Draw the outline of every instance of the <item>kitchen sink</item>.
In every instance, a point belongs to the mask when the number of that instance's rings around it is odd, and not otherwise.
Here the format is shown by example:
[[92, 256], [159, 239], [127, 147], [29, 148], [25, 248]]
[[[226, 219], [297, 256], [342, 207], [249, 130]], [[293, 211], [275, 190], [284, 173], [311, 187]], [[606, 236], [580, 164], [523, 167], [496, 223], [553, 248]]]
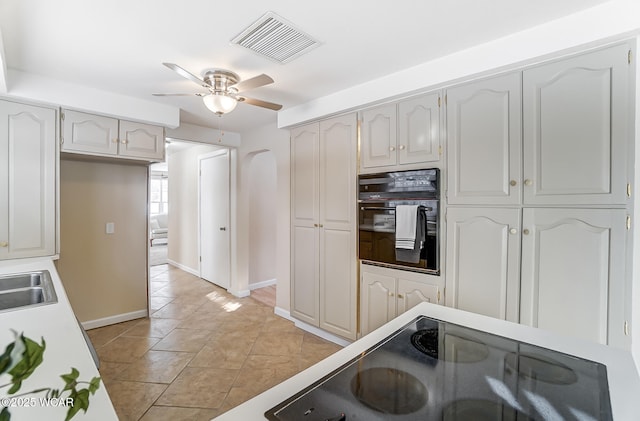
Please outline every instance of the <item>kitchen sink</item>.
[[15, 310], [42, 305], [56, 303], [57, 299], [50, 275], [47, 270], [0, 276], [0, 312]]

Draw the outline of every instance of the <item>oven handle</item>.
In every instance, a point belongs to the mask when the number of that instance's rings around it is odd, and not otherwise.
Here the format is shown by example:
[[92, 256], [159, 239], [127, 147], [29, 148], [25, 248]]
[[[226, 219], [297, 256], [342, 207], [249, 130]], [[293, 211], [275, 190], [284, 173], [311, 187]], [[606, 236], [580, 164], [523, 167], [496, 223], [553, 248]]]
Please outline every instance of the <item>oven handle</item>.
[[[360, 207], [360, 210], [364, 211], [369, 210], [384, 210], [395, 211], [397, 207]], [[432, 211], [434, 209], [430, 207], [428, 207], [420, 206], [420, 210], [428, 211]]]

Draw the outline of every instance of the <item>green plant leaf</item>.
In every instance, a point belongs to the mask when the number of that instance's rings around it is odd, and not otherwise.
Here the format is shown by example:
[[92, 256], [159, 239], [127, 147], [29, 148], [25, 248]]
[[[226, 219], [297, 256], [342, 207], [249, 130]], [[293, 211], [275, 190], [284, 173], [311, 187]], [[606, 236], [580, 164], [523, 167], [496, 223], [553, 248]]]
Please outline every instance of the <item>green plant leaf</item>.
[[11, 417], [11, 415], [7, 407], [4, 407], [0, 413], [0, 421], [10, 421]]
[[42, 362], [43, 360], [43, 354], [46, 348], [46, 344], [43, 338], [41, 338], [42, 343], [39, 344], [21, 334], [19, 339], [24, 345], [25, 349], [22, 355], [22, 359], [11, 369], [7, 372], [12, 376], [13, 385], [7, 394], [12, 394], [16, 392], [20, 389], [23, 380], [27, 379]]
[[89, 406], [89, 389], [80, 389], [82, 390], [72, 392], [69, 397], [73, 399], [73, 405], [69, 409], [66, 416], [65, 421], [67, 421], [74, 417], [79, 411], [81, 409], [86, 413]]
[[101, 378], [99, 377], [93, 377], [91, 381], [88, 389], [91, 394], [93, 395], [98, 390], [100, 386]]
[[2, 374], [9, 370], [12, 361], [11, 354], [12, 351], [15, 346], [15, 342], [12, 342], [5, 348], [5, 352], [1, 355], [0, 356], [0, 374]]
[[74, 390], [77, 384], [77, 379], [79, 376], [79, 372], [77, 369], [73, 368], [72, 369], [71, 373], [63, 375], [61, 375], [61, 377], [65, 382], [65, 387], [62, 391], [68, 390]]

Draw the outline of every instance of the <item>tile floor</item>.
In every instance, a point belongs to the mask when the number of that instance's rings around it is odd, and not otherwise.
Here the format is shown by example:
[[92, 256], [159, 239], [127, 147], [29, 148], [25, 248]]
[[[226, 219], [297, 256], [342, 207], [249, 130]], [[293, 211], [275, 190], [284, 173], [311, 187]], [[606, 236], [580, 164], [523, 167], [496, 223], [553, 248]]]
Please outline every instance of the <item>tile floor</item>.
[[274, 314], [273, 307], [263, 303], [273, 299], [273, 288], [256, 294], [260, 300], [250, 297], [239, 299], [232, 296], [222, 289], [188, 273], [168, 265], [151, 267], [151, 317], [99, 328], [88, 331], [100, 359], [102, 377], [120, 420], [208, 420], [232, 408], [339, 350], [339, 346], [296, 328], [293, 323]]

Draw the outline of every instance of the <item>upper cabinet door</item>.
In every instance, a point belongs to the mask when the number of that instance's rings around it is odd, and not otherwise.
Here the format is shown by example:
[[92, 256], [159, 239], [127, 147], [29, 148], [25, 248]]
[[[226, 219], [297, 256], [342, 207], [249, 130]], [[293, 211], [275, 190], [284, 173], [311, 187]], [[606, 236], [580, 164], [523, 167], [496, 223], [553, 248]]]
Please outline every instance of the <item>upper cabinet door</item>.
[[620, 45], [611, 48], [544, 65], [523, 72], [524, 146], [524, 204], [622, 204], [626, 203], [627, 163], [627, 146], [629, 139], [629, 83], [631, 68], [628, 62], [628, 45]]
[[439, 107], [439, 93], [434, 93], [398, 103], [398, 148], [398, 164], [412, 164], [439, 161], [440, 144], [439, 121], [440, 116]]
[[119, 130], [119, 155], [127, 157], [148, 159], [164, 161], [165, 146], [164, 141], [164, 130], [162, 127], [132, 122], [121, 120]]
[[292, 221], [295, 226], [303, 226], [312, 227], [319, 222], [318, 212], [319, 206], [318, 202], [319, 198], [318, 186], [319, 180], [319, 158], [318, 154], [319, 148], [319, 125], [317, 123], [292, 129], [290, 137], [291, 141], [291, 166], [292, 188]]
[[0, 101], [0, 179], [0, 259], [9, 259], [55, 255], [56, 249], [56, 110], [5, 101]]
[[521, 155], [521, 73], [512, 73], [499, 77], [480, 81], [447, 90], [448, 184], [448, 204], [516, 204], [520, 203]]
[[367, 110], [362, 113], [361, 138], [361, 164], [362, 168], [372, 168], [396, 165], [397, 161], [397, 155], [396, 151], [397, 143], [397, 137], [396, 104], [391, 104]]
[[66, 152], [77, 152], [94, 153], [112, 155], [117, 155], [118, 151], [118, 120], [111, 118], [67, 110], [63, 110], [63, 126], [62, 131], [63, 135], [61, 151]]

